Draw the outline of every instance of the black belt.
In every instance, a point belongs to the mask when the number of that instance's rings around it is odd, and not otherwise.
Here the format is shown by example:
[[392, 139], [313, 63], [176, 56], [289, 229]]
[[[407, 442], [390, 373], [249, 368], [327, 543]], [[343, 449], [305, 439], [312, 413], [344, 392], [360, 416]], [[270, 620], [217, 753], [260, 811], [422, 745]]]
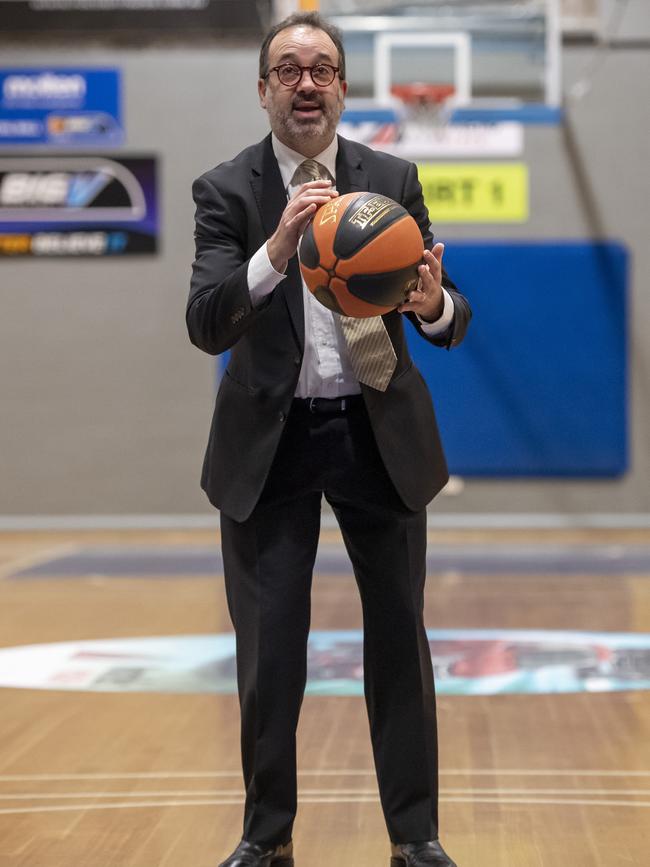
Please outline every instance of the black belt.
[[361, 394], [332, 398], [322, 398], [318, 397], [308, 398], [295, 398], [293, 401], [293, 407], [297, 409], [305, 410], [313, 414], [337, 414], [346, 413], [362, 405], [363, 399]]

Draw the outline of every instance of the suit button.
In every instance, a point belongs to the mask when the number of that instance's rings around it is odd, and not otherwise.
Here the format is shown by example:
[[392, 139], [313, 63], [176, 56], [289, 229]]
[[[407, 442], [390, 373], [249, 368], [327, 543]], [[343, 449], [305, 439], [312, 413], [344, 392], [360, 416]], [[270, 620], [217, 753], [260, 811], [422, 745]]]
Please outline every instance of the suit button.
[[300, 356], [295, 356], [293, 360], [295, 366], [299, 366], [301, 364], [301, 360]]
[[279, 413], [279, 420], [282, 422], [286, 421], [286, 414], [282, 411], [280, 412]]
[[239, 308], [231, 315], [230, 319], [232, 324], [236, 324], [244, 317], [245, 313], [244, 308]]

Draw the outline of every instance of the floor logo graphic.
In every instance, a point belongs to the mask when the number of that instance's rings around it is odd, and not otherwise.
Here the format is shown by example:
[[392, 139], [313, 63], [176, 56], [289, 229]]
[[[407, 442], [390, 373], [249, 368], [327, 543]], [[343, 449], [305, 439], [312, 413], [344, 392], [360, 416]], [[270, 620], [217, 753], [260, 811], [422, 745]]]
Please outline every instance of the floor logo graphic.
[[[650, 689], [650, 634], [633, 634], [516, 630], [430, 630], [428, 634], [438, 694], [474, 695], [597, 692]], [[234, 635], [230, 634], [99, 640], [0, 648], [0, 687], [19, 688], [127, 692], [210, 693], [233, 694], [236, 690]], [[358, 631], [313, 631], [309, 638], [307, 694], [319, 695], [363, 695], [362, 633]]]

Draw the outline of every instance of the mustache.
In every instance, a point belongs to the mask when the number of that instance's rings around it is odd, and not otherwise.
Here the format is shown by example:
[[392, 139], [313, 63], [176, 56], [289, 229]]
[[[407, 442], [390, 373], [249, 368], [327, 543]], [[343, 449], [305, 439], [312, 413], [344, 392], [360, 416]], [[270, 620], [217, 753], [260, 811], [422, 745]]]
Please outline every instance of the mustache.
[[293, 109], [306, 106], [315, 107], [322, 109], [324, 106], [324, 100], [319, 96], [316, 95], [308, 98], [295, 96], [297, 97], [292, 102], [292, 107]]

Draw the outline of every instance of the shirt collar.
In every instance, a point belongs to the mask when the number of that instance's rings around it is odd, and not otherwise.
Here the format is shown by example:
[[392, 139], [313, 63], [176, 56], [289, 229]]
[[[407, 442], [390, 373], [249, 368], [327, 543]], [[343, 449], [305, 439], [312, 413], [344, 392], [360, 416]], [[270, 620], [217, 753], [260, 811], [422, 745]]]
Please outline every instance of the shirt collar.
[[[281, 142], [273, 132], [272, 137], [272, 147], [278, 163], [285, 188], [289, 187], [292, 178], [298, 166], [307, 158], [291, 149]], [[338, 151], [338, 137], [335, 135], [331, 143], [319, 154], [312, 157], [328, 170], [335, 181], [336, 175], [336, 159]]]

